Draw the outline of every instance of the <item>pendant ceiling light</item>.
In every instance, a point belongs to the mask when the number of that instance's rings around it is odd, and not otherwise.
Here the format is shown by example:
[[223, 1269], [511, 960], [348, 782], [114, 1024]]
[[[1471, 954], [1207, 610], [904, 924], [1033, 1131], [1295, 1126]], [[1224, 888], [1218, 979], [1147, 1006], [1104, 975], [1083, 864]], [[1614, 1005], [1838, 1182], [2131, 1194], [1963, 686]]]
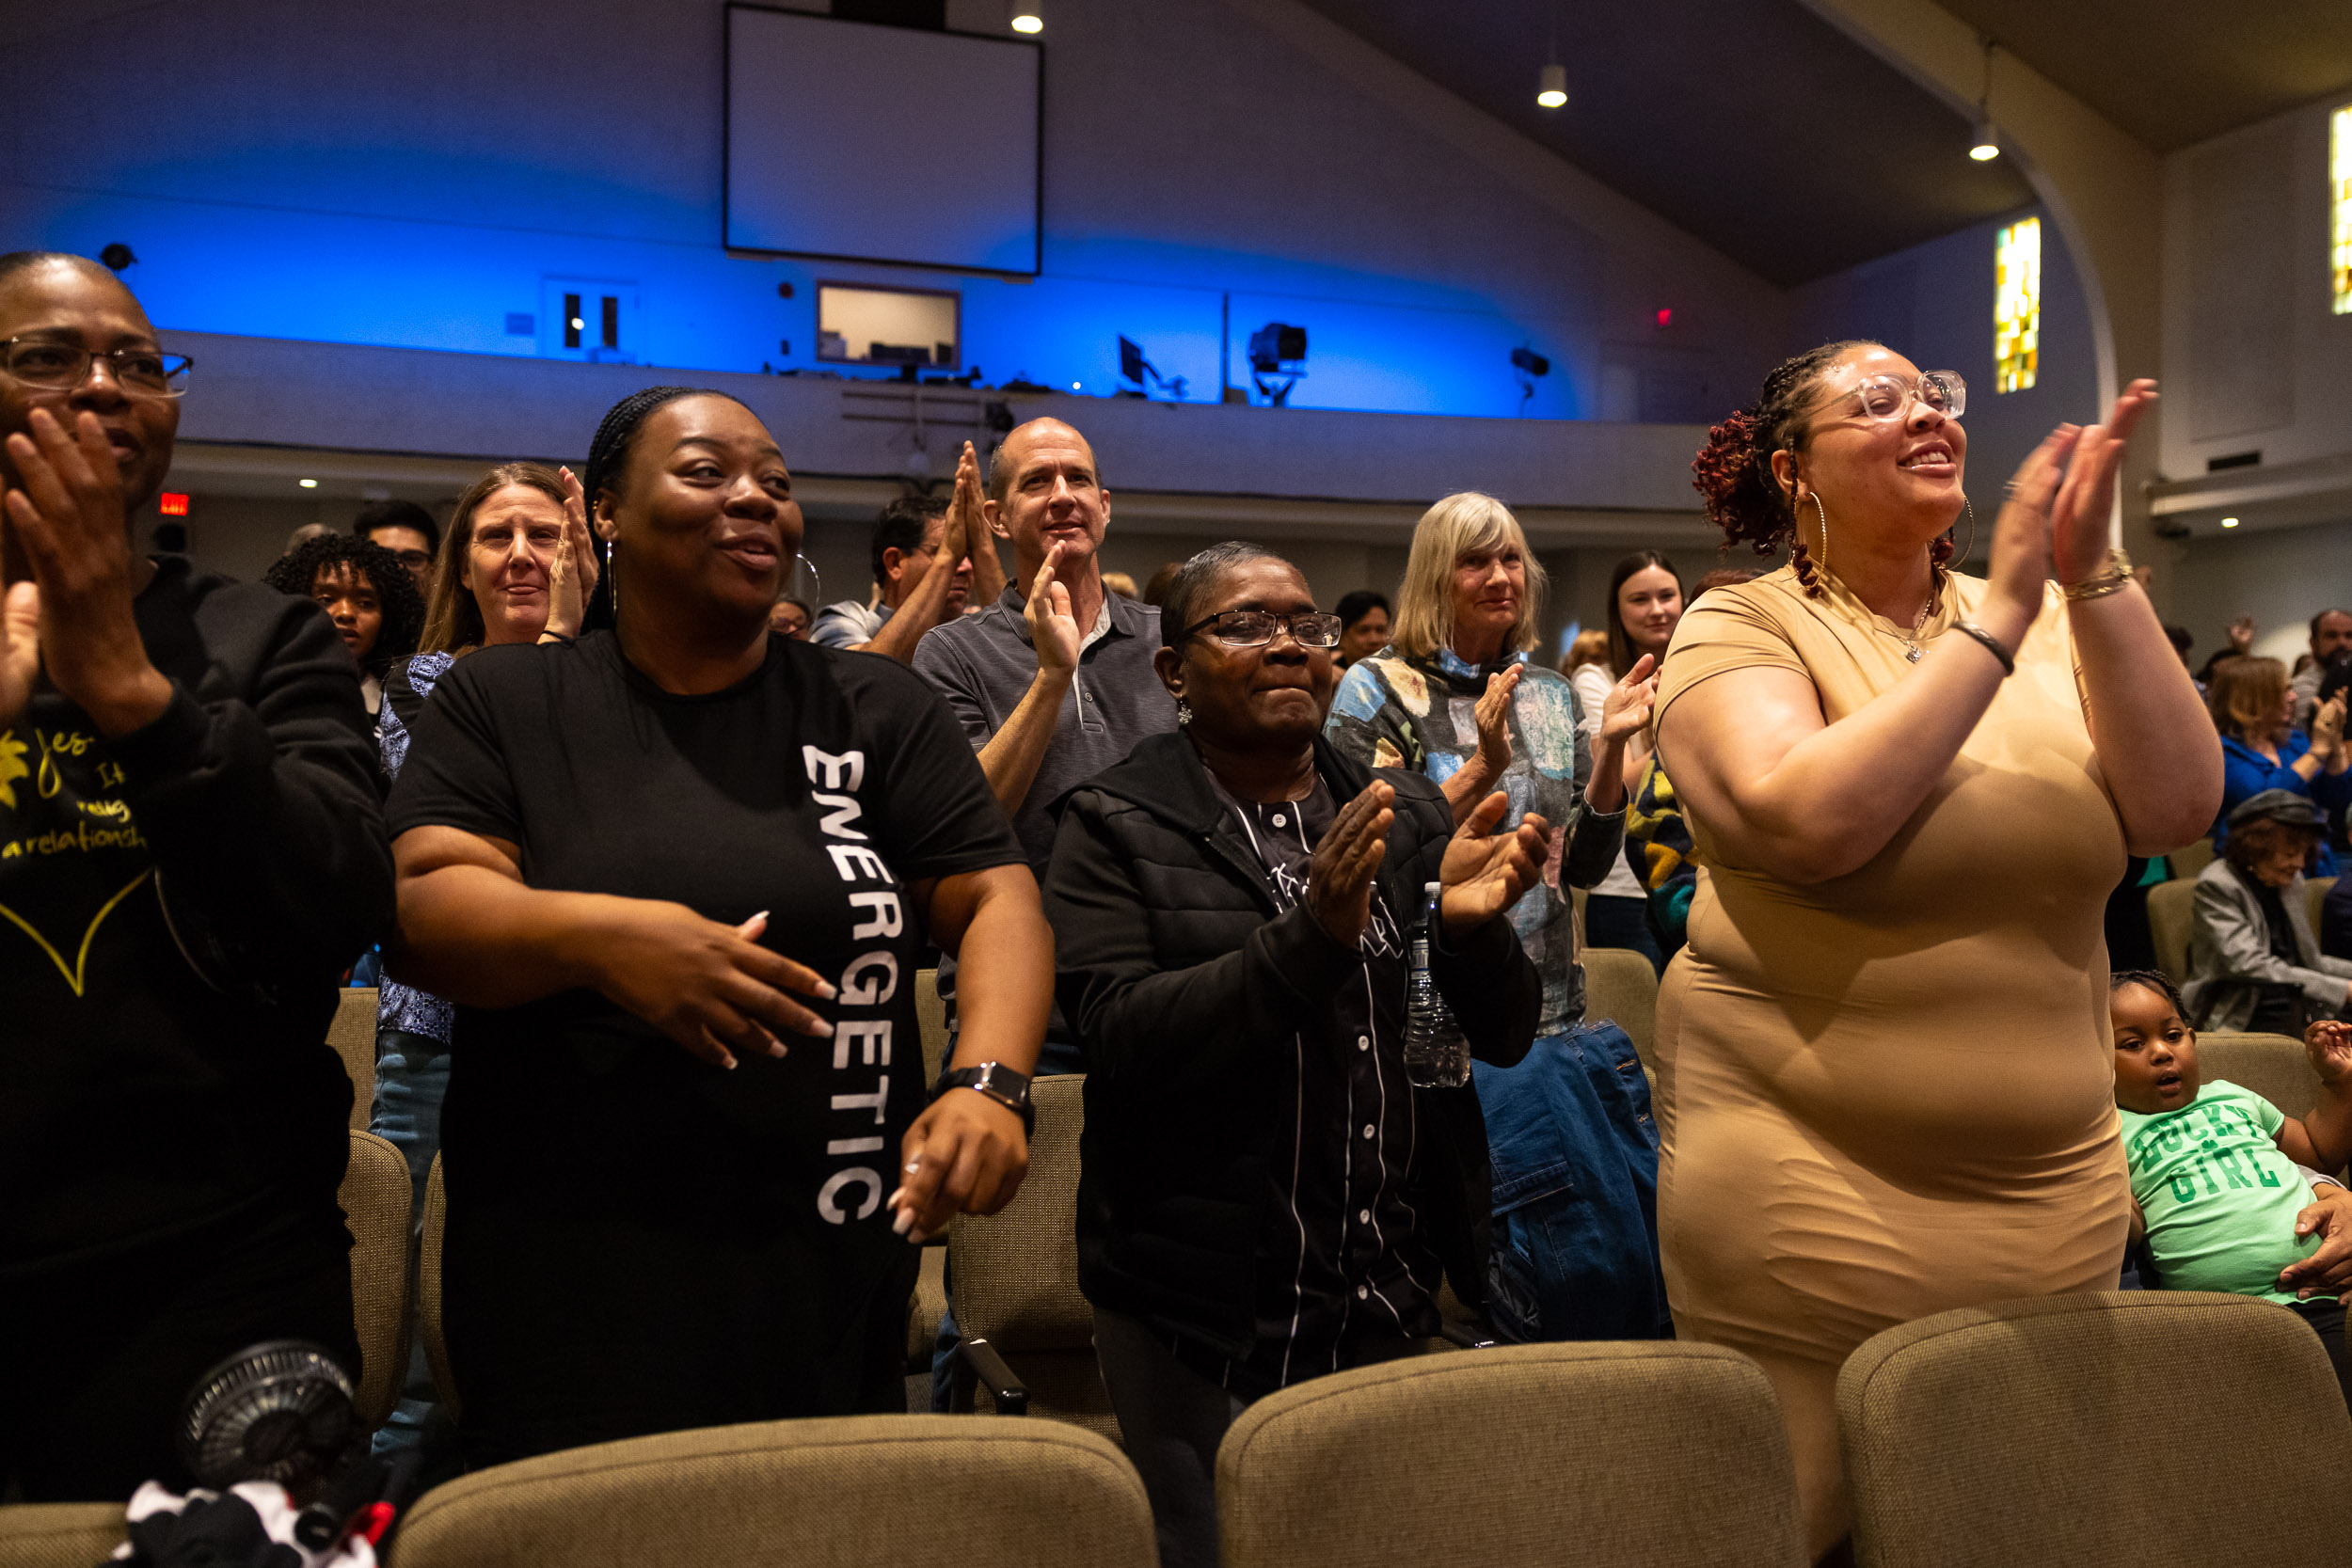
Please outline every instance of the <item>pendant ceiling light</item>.
[[1998, 135], [1989, 111], [1989, 106], [1994, 44], [1989, 39], [1984, 44], [1984, 70], [1982, 87], [1968, 155], [1971, 159], [1982, 163], [1995, 159], [2002, 153]]
[[1013, 0], [1010, 26], [1016, 32], [1031, 35], [1041, 33], [1043, 27], [1043, 0]]
[[1559, 61], [1557, 14], [1556, 4], [1551, 11], [1550, 40], [1547, 64], [1541, 69], [1536, 101], [1539, 106], [1549, 109], [1564, 107], [1569, 99], [1565, 67]]

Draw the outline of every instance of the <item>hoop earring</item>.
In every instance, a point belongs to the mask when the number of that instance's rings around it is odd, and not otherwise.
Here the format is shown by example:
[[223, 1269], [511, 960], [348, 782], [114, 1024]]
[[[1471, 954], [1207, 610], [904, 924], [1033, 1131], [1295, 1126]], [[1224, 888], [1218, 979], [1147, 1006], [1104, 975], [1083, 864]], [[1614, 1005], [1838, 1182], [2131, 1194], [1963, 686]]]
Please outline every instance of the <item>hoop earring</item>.
[[1821, 536], [1821, 545], [1819, 562], [1820, 571], [1826, 575], [1830, 563], [1829, 532], [1825, 505], [1817, 491], [1810, 496], [1816, 503]]
[[1973, 555], [1974, 540], [1976, 530], [1972, 505], [1963, 495], [1963, 508], [1969, 529], [1967, 546], [1957, 559], [1963, 563]]

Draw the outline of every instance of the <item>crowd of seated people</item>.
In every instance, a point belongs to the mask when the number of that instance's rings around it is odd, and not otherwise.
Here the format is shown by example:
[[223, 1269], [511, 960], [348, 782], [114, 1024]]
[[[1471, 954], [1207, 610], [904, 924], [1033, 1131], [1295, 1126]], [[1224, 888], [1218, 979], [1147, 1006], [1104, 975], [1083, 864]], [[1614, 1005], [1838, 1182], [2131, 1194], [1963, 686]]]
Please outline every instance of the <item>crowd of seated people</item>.
[[[1275, 550], [1230, 541], [1162, 568], [1139, 594], [1103, 566], [1113, 497], [1085, 434], [1044, 417], [962, 458], [946, 499], [892, 503], [873, 528], [873, 593], [815, 610], [788, 594], [804, 531], [787, 454], [755, 411], [721, 391], [648, 386], [582, 433], [584, 470], [495, 465], [439, 520], [394, 502], [299, 543], [252, 587], [133, 549], [129, 520], [162, 485], [190, 375], [115, 275], [79, 257], [0, 256], [0, 478], [6, 484], [0, 657], [0, 1497], [121, 1499], [145, 1480], [187, 1486], [172, 1419], [199, 1373], [256, 1340], [300, 1338], [357, 1362], [342, 1180], [350, 1084], [323, 1037], [354, 959], [381, 953], [374, 1127], [406, 1157], [416, 1202], [442, 1162], [441, 1313], [463, 1419], [437, 1411], [421, 1352], [379, 1448], [422, 1446], [473, 1466], [677, 1428], [907, 1408], [906, 1326], [922, 1242], [1015, 1200], [1027, 1167], [1034, 1075], [1087, 1074], [1075, 1246], [1102, 1373], [1171, 1566], [1216, 1562], [1216, 1445], [1248, 1402], [1311, 1377], [1423, 1351], [1448, 1294], [1500, 1340], [1691, 1337], [1748, 1349], [1785, 1324], [1733, 1322], [1740, 1301], [1837, 1331], [1776, 1354], [1817, 1551], [1844, 1530], [1815, 1390], [1820, 1355], [1945, 1304], [2113, 1285], [2131, 1238], [2176, 1275], [2210, 1217], [2177, 1196], [2166, 1118], [2198, 1114], [2292, 1165], [2344, 1162], [2347, 962], [2316, 950], [2301, 887], [2344, 767], [2342, 698], [2313, 686], [2304, 728], [2282, 667], [2220, 664], [2207, 712], [2137, 585], [2089, 541], [2149, 388], [2134, 386], [2106, 425], [2056, 434], [2010, 484], [1979, 579], [1951, 571], [1965, 388], [1874, 343], [1829, 344], [1781, 368], [1695, 466], [1710, 516], [1790, 565], [1684, 578], [1655, 550], [1617, 564], [1603, 626], [1555, 668], [1536, 654], [1547, 575], [1503, 501], [1465, 490], [1428, 507], [1398, 584], [1328, 600]], [[2119, 872], [2213, 824], [2222, 847], [2186, 1001], [2141, 976], [2117, 987], [2112, 1084], [2037, 1062], [2059, 1111], [2000, 1125], [2050, 1149], [1955, 1164], [1978, 1128], [1924, 1084], [1852, 1121], [1834, 1083], [1770, 1106], [1734, 1059], [1800, 1015], [1853, 1074], [1893, 1076], [1885, 1014], [1855, 1027], [1836, 998], [1894, 909], [1938, 883], [1929, 950], [2030, 920], [2037, 960], [1995, 986], [1957, 963], [1903, 971], [1921, 1006], [2031, 1006], [2078, 1046], [2102, 972], [2096, 911]], [[1832, 1179], [1906, 1210], [1941, 1259], [1859, 1294], [1759, 1254], [1737, 1206]], [[2295, 1175], [2296, 1208], [2235, 1206], [2233, 1289], [2302, 1310], [2340, 1366], [2352, 1222]], [[2190, 1020], [2306, 1036], [2327, 1100], [2299, 1122], [2196, 1074]], [[1657, 1098], [1626, 1030], [1586, 1012], [1585, 948], [1628, 948], [1664, 973]], [[1987, 1213], [2014, 1197], [2078, 1210], [2053, 1260], [2001, 1258]], [[2053, 827], [1971, 782], [2004, 747], [2042, 757]], [[1407, 1000], [1423, 975], [1460, 1035], [1461, 1071], [1430, 1067]], [[945, 1072], [925, 1082], [915, 977], [935, 965], [949, 1032]], [[1812, 1117], [1849, 1144], [1831, 1154], [1778, 1131]], [[2087, 785], [2091, 710], [2116, 790]], [[1934, 1196], [1899, 1167], [1946, 1161]], [[1676, 1124], [1728, 1131], [1678, 1150]]]

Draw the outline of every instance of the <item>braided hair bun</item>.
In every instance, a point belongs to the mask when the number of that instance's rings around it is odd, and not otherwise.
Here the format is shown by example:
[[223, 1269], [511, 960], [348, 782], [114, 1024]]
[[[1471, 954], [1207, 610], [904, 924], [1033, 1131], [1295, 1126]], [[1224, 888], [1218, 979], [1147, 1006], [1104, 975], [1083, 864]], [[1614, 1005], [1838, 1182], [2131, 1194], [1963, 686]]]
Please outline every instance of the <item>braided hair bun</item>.
[[1707, 515], [1724, 533], [1727, 545], [1749, 544], [1758, 555], [1771, 556], [1795, 534], [1790, 499], [1772, 472], [1772, 455], [1781, 450], [1802, 451], [1803, 421], [1815, 383], [1835, 361], [1851, 349], [1871, 345], [1866, 341], [1849, 340], [1824, 344], [1784, 362], [1766, 376], [1758, 401], [1710, 428], [1708, 441], [1692, 462], [1693, 487], [1704, 497]]

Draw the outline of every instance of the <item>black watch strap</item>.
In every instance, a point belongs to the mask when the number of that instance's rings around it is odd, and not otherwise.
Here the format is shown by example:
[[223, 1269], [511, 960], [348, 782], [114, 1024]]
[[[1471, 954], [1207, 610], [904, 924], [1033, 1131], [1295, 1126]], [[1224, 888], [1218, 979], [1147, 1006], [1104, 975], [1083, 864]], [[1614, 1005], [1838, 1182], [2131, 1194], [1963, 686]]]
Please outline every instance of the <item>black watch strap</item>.
[[933, 1089], [933, 1100], [954, 1088], [969, 1088], [982, 1094], [1021, 1117], [1025, 1136], [1033, 1134], [1035, 1115], [1028, 1076], [999, 1063], [990, 1062], [968, 1068], [944, 1071]]

